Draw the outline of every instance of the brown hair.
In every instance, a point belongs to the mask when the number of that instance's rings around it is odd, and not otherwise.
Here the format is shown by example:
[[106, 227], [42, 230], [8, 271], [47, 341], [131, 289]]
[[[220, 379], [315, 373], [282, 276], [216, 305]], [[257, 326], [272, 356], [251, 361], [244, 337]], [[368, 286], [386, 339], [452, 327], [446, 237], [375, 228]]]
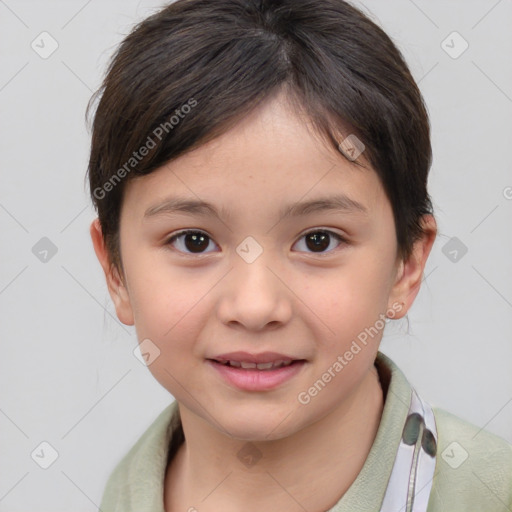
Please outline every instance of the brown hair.
[[407, 260], [414, 242], [422, 235], [421, 216], [433, 212], [427, 188], [428, 174], [432, 159], [429, 119], [421, 94], [400, 52], [383, 30], [360, 11], [344, 0], [177, 0], [138, 24], [122, 42], [111, 60], [104, 81], [88, 105], [87, 116], [94, 101], [101, 96], [94, 117], [88, 174], [91, 197], [98, 214], [105, 242], [113, 263], [122, 269], [119, 242], [119, 219], [126, 180], [149, 174], [166, 163], [227, 131], [242, 117], [284, 87], [290, 100], [304, 111], [322, 136], [338, 151], [340, 133], [356, 135], [365, 145], [364, 156], [378, 175], [393, 208], [399, 256]]

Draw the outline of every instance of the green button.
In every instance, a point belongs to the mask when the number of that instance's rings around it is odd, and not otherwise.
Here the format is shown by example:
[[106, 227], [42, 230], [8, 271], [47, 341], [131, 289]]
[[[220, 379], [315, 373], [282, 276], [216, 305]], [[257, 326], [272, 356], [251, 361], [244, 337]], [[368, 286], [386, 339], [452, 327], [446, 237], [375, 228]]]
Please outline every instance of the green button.
[[429, 455], [433, 457], [436, 453], [437, 451], [437, 447], [435, 439], [431, 431], [427, 429], [425, 429], [423, 433], [422, 440], [422, 446], [425, 452]]
[[419, 437], [420, 427], [423, 422], [423, 419], [421, 415], [417, 413], [412, 413], [414, 414], [409, 415], [404, 426], [402, 437], [404, 443], [408, 445], [413, 445], [417, 442]]

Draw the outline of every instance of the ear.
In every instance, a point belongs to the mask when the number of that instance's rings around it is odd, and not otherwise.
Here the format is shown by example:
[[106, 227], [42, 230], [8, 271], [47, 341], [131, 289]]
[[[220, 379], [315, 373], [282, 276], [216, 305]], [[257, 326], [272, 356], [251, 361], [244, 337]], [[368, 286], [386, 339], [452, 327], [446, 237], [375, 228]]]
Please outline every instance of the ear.
[[94, 249], [97, 257], [104, 271], [107, 284], [110, 296], [115, 306], [117, 315], [120, 321], [126, 325], [134, 325], [133, 311], [130, 303], [128, 291], [123, 281], [119, 275], [118, 269], [111, 263], [109, 255], [105, 245], [100, 223], [97, 217], [91, 224], [90, 229], [90, 233]]
[[[437, 234], [437, 225], [433, 216], [429, 214], [422, 217], [423, 235], [415, 242], [410, 256], [406, 261], [400, 260], [394, 283], [389, 297], [388, 308], [393, 310], [397, 313], [392, 317], [396, 319], [405, 316], [419, 292], [427, 259], [430, 253]], [[402, 304], [400, 310], [395, 306], [398, 304]]]

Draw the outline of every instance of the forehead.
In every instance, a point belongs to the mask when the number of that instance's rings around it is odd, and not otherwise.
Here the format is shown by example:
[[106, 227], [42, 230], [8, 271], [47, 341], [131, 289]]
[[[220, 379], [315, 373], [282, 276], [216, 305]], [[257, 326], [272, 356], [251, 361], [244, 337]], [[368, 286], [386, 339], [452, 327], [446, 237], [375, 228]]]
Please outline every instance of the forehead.
[[278, 96], [254, 110], [234, 127], [217, 138], [170, 162], [148, 175], [129, 180], [125, 188], [125, 203], [130, 205], [130, 212], [140, 218], [151, 209], [155, 209], [167, 199], [177, 196], [183, 198], [217, 204], [227, 213], [231, 211], [238, 215], [248, 210], [254, 213], [267, 211], [270, 203], [282, 214], [291, 208], [293, 203], [331, 196], [344, 196], [347, 204], [360, 205], [369, 212], [387, 201], [379, 179], [374, 170], [360, 157], [366, 168], [353, 164], [326, 144], [316, 132], [307, 117], [296, 112], [289, 104], [283, 94]]

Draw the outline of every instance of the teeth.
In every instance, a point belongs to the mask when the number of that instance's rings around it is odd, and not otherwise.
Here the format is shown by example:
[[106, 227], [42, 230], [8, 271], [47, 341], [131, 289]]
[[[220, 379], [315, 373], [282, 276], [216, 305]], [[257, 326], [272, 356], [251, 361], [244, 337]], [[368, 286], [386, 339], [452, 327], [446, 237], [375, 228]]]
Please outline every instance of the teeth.
[[290, 360], [277, 360], [273, 362], [260, 363], [234, 361], [218, 361], [225, 365], [230, 366], [237, 368], [249, 369], [268, 370], [283, 367], [289, 366], [294, 361]]
[[274, 365], [274, 363], [270, 362], [266, 363], [259, 363], [256, 365], [259, 370], [264, 370], [272, 368]]

